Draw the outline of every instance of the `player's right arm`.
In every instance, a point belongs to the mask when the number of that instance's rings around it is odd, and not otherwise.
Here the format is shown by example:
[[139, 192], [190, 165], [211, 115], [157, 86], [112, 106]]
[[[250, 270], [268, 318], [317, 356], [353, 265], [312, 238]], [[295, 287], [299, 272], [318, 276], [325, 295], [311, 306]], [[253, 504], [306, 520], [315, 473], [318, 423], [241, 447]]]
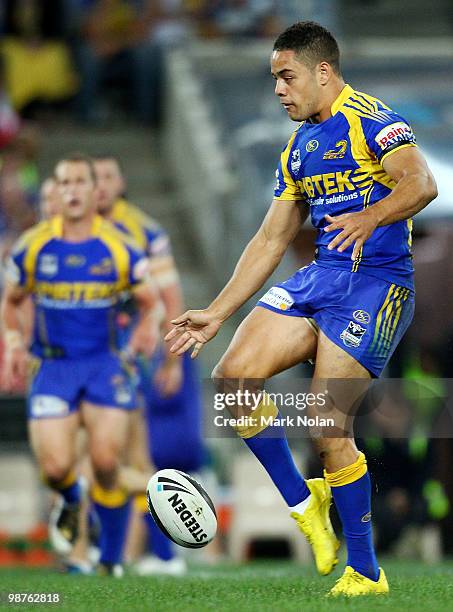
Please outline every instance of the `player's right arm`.
[[171, 322], [176, 326], [166, 337], [167, 341], [176, 339], [171, 348], [172, 353], [181, 354], [193, 347], [192, 357], [196, 357], [203, 345], [216, 335], [221, 325], [251, 297], [260, 289], [279, 264], [284, 254], [308, 215], [308, 208], [299, 200], [288, 200], [280, 201], [274, 200], [259, 230], [248, 244], [238, 262], [231, 279], [209, 307], [203, 310], [190, 310]]
[[25, 378], [27, 371], [29, 357], [29, 353], [27, 349], [20, 318], [21, 307], [25, 302], [29, 292], [22, 286], [7, 282], [3, 292], [0, 308], [0, 313], [2, 325], [4, 348], [4, 360], [2, 376], [2, 385], [4, 389], [8, 390], [16, 388]]

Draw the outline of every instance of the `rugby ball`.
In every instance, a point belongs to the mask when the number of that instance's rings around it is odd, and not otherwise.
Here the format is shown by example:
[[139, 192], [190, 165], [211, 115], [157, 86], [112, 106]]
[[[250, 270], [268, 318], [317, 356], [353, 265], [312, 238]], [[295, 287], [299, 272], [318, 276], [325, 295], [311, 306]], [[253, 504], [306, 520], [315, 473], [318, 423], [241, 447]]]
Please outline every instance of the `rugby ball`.
[[200, 548], [205, 546], [214, 538], [217, 528], [217, 520], [215, 508], [209, 496], [200, 484], [186, 473], [173, 469], [165, 469], [157, 472], [150, 478], [147, 487], [147, 496], [148, 508], [156, 523], [165, 534], [178, 545], [188, 548]]

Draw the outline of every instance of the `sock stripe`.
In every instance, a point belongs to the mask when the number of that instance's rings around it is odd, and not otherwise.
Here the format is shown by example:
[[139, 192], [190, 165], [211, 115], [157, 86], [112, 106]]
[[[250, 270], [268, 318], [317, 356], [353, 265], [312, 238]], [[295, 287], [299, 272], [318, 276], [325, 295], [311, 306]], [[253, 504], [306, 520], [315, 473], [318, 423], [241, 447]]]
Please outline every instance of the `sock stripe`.
[[142, 513], [148, 513], [148, 508], [147, 499], [145, 494], [138, 494], [134, 496], [134, 509], [139, 512]]
[[354, 463], [335, 472], [329, 473], [324, 470], [324, 476], [328, 484], [332, 487], [338, 487], [353, 483], [363, 477], [367, 471], [367, 464], [365, 456], [361, 451], [358, 457]]
[[65, 489], [74, 485], [77, 481], [77, 474], [74, 470], [70, 470], [64, 479], [58, 483], [50, 482], [43, 472], [41, 472], [41, 478], [44, 483], [54, 490], [59, 491]]
[[233, 427], [238, 435], [244, 439], [252, 438], [266, 429], [278, 415], [278, 408], [268, 394], [264, 392], [262, 399], [255, 410], [251, 412], [250, 416], [245, 417], [245, 425], [237, 425]]
[[92, 485], [90, 493], [92, 500], [99, 505], [109, 508], [117, 508], [124, 505], [128, 500], [129, 496], [126, 490], [120, 487], [110, 490], [105, 489], [96, 483]]

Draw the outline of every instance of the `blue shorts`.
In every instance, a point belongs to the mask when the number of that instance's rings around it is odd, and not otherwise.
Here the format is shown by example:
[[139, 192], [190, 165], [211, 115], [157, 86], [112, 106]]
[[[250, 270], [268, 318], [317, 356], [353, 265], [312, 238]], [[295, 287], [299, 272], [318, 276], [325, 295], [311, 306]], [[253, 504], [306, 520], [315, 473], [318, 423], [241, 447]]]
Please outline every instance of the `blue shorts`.
[[409, 289], [363, 274], [324, 267], [315, 262], [299, 270], [286, 281], [273, 287], [258, 301], [257, 305], [287, 316], [305, 317], [314, 319], [321, 330], [329, 339], [353, 357], [374, 376], [378, 377], [382, 372], [412, 320], [414, 309], [414, 293]]
[[190, 357], [189, 353], [183, 354], [183, 381], [180, 390], [174, 395], [167, 398], [162, 396], [152, 380], [156, 370], [162, 362], [164, 354], [158, 353], [152, 360], [151, 367], [140, 368], [140, 388], [145, 400], [145, 414], [150, 445], [150, 457], [158, 470], [169, 467], [188, 472], [198, 471], [205, 462], [205, 448], [202, 433], [202, 419], [203, 415], [202, 390], [197, 365]]
[[32, 419], [37, 418], [47, 418], [64, 417], [76, 411], [83, 400], [102, 407], [114, 407], [129, 410], [136, 408], [136, 391], [133, 381], [127, 369], [117, 354], [111, 353], [106, 353], [77, 359], [49, 359], [37, 360], [38, 365], [32, 378], [28, 393], [28, 417]]

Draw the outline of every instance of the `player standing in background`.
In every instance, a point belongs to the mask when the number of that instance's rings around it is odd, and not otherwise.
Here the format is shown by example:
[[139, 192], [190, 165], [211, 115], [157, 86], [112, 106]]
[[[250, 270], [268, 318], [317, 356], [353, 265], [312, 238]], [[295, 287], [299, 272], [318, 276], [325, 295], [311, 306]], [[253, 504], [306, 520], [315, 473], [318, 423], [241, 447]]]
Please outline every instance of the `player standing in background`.
[[[332, 495], [342, 522], [348, 554], [347, 568], [329, 594], [350, 596], [388, 593], [388, 582], [376, 560], [371, 531], [371, 485], [364, 454], [358, 451], [351, 435], [345, 433], [350, 404], [348, 382], [356, 381], [361, 394], [373, 376], [379, 376], [412, 319], [414, 303], [413, 269], [411, 255], [411, 218], [437, 196], [436, 185], [407, 122], [379, 100], [345, 85], [340, 69], [338, 44], [329, 32], [314, 22], [300, 22], [285, 30], [275, 42], [270, 63], [277, 97], [292, 120], [301, 122], [281, 154], [273, 203], [259, 231], [247, 246], [228, 284], [206, 310], [189, 311], [174, 320], [175, 328], [166, 339], [176, 339], [171, 349], [179, 355], [192, 348], [194, 358], [205, 343], [215, 336], [222, 323], [259, 290], [277, 266], [308, 214], [318, 230], [315, 261], [266, 293], [242, 324], [212, 375], [220, 390], [236, 391], [249, 387], [260, 395], [261, 401], [247, 424], [235, 429], [271, 476], [289, 507], [292, 515], [311, 544], [319, 573], [329, 574], [337, 563], [337, 542], [328, 516]], [[304, 480], [293, 462], [282, 426], [268, 427], [268, 422], [279, 415], [277, 407], [261, 389], [266, 378], [313, 357], [316, 361], [312, 391], [325, 391], [327, 379], [342, 379], [343, 401], [333, 397], [337, 428], [314, 436], [314, 443], [324, 468], [324, 479]], [[244, 414], [237, 405], [232, 415]], [[319, 405], [312, 412], [319, 415]]]
[[40, 191], [40, 200], [39, 204], [40, 212], [40, 217], [42, 220], [46, 220], [50, 219], [56, 215], [61, 214], [62, 203], [57, 183], [55, 177], [49, 177], [43, 181]]
[[2, 301], [2, 319], [6, 350], [4, 375], [6, 383], [13, 385], [17, 377], [24, 376], [30, 359], [18, 316], [18, 308], [30, 294], [33, 298], [35, 310], [34, 333], [31, 348], [35, 370], [30, 385], [28, 396], [29, 433], [32, 447], [45, 480], [50, 487], [61, 494], [61, 509], [53, 540], [60, 542], [61, 552], [69, 552], [77, 536], [79, 517], [84, 492], [74, 467], [76, 460], [76, 435], [81, 422], [87, 430], [89, 449], [95, 480], [90, 492], [101, 524], [99, 572], [105, 574], [122, 575], [121, 561], [129, 514], [128, 494], [118, 483], [119, 460], [126, 447], [131, 411], [136, 405], [135, 391], [112, 342], [114, 334], [111, 323], [120, 293], [131, 290], [138, 305], [139, 321], [129, 342], [129, 353], [151, 354], [157, 337], [152, 312], [157, 297], [147, 281], [147, 262], [142, 253], [96, 213], [94, 168], [89, 158], [74, 156], [60, 160], [54, 171], [61, 199], [62, 214], [34, 226], [19, 239], [13, 251], [7, 270], [7, 282]]
[[[150, 448], [145, 450], [157, 470], [170, 467], [191, 473], [201, 469], [204, 459], [204, 448], [201, 429], [202, 408], [201, 389], [197, 368], [188, 355], [179, 357], [169, 351], [168, 345], [163, 345], [150, 360], [138, 359], [140, 378], [139, 388], [144, 400], [144, 412]], [[171, 321], [183, 308], [183, 300], [179, 277], [171, 250], [169, 237], [159, 224], [124, 198], [126, 183], [119, 160], [115, 156], [106, 154], [95, 158], [94, 162], [98, 188], [98, 211], [120, 230], [135, 240], [149, 257], [151, 275], [158, 288], [165, 311], [164, 318], [164, 329], [167, 333], [172, 328]], [[185, 571], [184, 561], [174, 555], [172, 544], [156, 525], [147, 508], [146, 499], [144, 495], [137, 497], [137, 505], [148, 529], [149, 547], [154, 556], [147, 555], [136, 563], [135, 570], [142, 575], [161, 573], [179, 575]], [[128, 335], [130, 315], [125, 307], [119, 315], [119, 331], [124, 330]], [[131, 445], [138, 449], [140, 444], [136, 436]]]

